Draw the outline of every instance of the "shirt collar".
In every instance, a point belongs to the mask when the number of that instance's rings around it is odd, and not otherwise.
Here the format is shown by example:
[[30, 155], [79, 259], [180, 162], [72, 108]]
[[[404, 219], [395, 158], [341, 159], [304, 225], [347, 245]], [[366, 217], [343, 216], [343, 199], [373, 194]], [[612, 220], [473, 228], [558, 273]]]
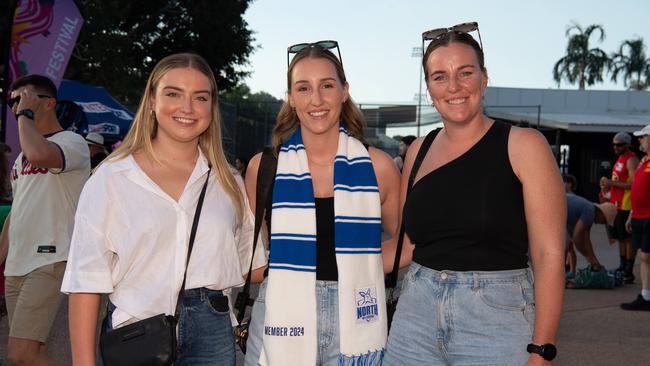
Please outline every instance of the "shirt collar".
[[[133, 155], [130, 155], [124, 159], [114, 160], [110, 166], [111, 172], [114, 173], [123, 172], [132, 181], [143, 186], [149, 187], [152, 183], [151, 179], [144, 173], [133, 157]], [[203, 180], [209, 168], [209, 164], [208, 160], [203, 153], [200, 148], [197, 147], [199, 154], [197, 161], [188, 181], [187, 187], [191, 187], [192, 185], [196, 184], [198, 180], [204, 181]]]

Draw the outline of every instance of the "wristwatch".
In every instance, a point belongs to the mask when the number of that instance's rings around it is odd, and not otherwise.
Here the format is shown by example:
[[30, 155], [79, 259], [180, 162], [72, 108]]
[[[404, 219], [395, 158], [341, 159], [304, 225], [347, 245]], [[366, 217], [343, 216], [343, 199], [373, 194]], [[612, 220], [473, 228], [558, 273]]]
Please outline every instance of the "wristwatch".
[[15, 115], [17, 121], [20, 116], [24, 116], [28, 118], [29, 119], [34, 120], [34, 112], [30, 109], [25, 109], [18, 111]]
[[527, 345], [527, 352], [534, 353], [538, 354], [546, 360], [549, 361], [553, 360], [556, 356], [557, 352], [555, 345], [548, 343], [541, 345], [532, 344], [532, 343]]

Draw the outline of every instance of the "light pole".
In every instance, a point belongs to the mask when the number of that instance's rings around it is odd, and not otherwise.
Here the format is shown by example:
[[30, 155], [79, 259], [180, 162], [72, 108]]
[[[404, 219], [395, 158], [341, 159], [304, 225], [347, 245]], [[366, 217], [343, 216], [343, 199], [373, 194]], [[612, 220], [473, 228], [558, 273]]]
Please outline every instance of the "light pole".
[[[419, 76], [418, 102], [417, 111], [417, 137], [420, 137], [421, 111], [421, 103], [422, 95], [421, 91], [422, 81], [422, 66], [418, 62]], [[423, 47], [413, 47], [411, 56], [417, 58], [422, 59], [423, 55]]]

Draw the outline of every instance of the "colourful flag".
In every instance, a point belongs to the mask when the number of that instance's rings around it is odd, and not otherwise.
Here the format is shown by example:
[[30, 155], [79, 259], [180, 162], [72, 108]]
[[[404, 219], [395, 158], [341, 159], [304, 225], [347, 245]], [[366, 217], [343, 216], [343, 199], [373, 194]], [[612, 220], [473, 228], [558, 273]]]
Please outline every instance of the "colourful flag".
[[[73, 0], [19, 0], [16, 7], [11, 37], [8, 62], [9, 70], [7, 86], [20, 77], [30, 74], [39, 74], [47, 76], [58, 86], [62, 79], [70, 57], [75, 45], [83, 20]], [[5, 130], [5, 142], [11, 146], [14, 157], [20, 150], [16, 121], [13, 113], [9, 112], [6, 119]]]

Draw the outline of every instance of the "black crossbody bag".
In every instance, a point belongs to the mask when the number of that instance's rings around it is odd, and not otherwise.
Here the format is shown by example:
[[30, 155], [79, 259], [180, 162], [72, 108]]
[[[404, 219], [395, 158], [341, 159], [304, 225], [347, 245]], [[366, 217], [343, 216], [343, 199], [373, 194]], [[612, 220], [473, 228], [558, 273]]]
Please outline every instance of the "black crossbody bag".
[[[398, 296], [396, 296], [395, 291], [397, 280], [405, 231], [402, 214], [402, 222], [400, 228], [393, 269], [386, 279], [386, 287], [388, 291], [387, 302], [387, 315], [388, 329], [390, 329], [394, 313], [395, 313], [398, 301]], [[438, 129], [430, 132], [425, 138], [419, 149], [411, 170], [408, 181], [406, 198], [409, 194], [413, 186], [416, 175], [433, 141], [440, 130]]]
[[103, 362], [105, 366], [171, 366], [177, 356], [176, 327], [179, 320], [179, 315], [183, 297], [187, 270], [191, 254], [211, 170], [210, 168], [198, 200], [191, 231], [183, 281], [178, 295], [175, 315], [167, 315], [163, 313], [107, 332], [108, 312], [103, 321], [100, 337], [100, 349]]
[[256, 202], [254, 232], [253, 250], [248, 273], [244, 287], [237, 297], [234, 306], [237, 311], [237, 318], [238, 324], [234, 329], [234, 334], [236, 343], [244, 354], [246, 353], [246, 344], [248, 336], [248, 330], [250, 319], [244, 320], [247, 307], [253, 304], [253, 302], [249, 295], [253, 262], [258, 239], [268, 201], [273, 196], [268, 194], [272, 189], [277, 166], [277, 159], [273, 154], [272, 148], [265, 148], [261, 158], [256, 184]]

